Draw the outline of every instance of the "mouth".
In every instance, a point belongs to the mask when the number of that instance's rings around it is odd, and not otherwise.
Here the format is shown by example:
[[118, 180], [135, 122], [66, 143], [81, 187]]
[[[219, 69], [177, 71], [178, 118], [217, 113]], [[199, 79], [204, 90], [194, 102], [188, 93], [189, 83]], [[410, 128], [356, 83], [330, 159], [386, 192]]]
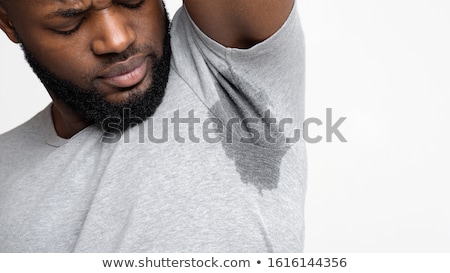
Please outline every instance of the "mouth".
[[134, 86], [140, 83], [145, 77], [148, 71], [147, 66], [148, 64], [146, 56], [136, 56], [129, 59], [123, 62], [118, 63], [112, 66], [105, 70], [99, 78], [101, 80], [105, 83], [111, 86], [119, 88], [129, 88]]

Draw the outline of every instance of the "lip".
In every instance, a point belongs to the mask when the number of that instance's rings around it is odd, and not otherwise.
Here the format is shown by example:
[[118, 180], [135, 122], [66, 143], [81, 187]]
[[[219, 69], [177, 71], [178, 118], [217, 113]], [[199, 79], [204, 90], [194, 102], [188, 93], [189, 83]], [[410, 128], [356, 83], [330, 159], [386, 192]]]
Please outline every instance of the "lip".
[[136, 56], [130, 58], [126, 61], [115, 64], [104, 71], [99, 78], [103, 81], [112, 86], [120, 88], [127, 88], [136, 85], [143, 80], [146, 75], [147, 69], [147, 64], [145, 56]]

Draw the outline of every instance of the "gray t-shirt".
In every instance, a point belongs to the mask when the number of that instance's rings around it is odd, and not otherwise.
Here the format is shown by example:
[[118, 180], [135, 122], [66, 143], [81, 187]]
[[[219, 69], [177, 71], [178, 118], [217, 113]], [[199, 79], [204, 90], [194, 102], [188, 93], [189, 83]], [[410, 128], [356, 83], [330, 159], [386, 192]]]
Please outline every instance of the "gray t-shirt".
[[173, 21], [172, 32], [173, 55], [166, 96], [153, 117], [125, 132], [121, 139], [112, 140], [95, 126], [90, 126], [68, 140], [58, 137], [52, 124], [51, 105], [21, 126], [0, 136], [0, 252], [302, 252], [304, 243], [304, 205], [306, 185], [306, 154], [303, 140], [294, 138], [302, 124], [304, 116], [304, 43], [299, 16], [295, 8], [282, 28], [269, 39], [247, 50], [226, 48], [210, 39], [196, 27], [184, 8], [180, 8]]

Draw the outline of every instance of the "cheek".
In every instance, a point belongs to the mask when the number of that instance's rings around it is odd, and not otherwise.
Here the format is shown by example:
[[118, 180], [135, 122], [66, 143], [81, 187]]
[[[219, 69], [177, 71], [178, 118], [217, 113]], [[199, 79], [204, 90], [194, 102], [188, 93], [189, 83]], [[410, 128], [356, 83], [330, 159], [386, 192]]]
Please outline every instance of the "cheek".
[[164, 39], [166, 35], [166, 15], [164, 7], [161, 1], [153, 1], [152, 6], [145, 11], [145, 14], [138, 17], [132, 23], [132, 28], [136, 31], [138, 43], [148, 45], [150, 45], [157, 51], [158, 55], [162, 56], [163, 49]]
[[[32, 44], [32, 47], [27, 47], [33, 55], [39, 62], [53, 73], [59, 77], [73, 82], [83, 87], [82, 81], [86, 81], [93, 72], [92, 68], [96, 66], [95, 62], [89, 49], [87, 39], [82, 38], [76, 39], [66, 39], [58, 37], [55, 40], [52, 34], [47, 34], [47, 38], [35, 40], [30, 42], [23, 42], [26, 44]], [[30, 36], [27, 40], [30, 40], [34, 37]], [[46, 37], [43, 34], [42, 37]]]
[[95, 69], [98, 65], [88, 51], [82, 50], [72, 43], [70, 46], [60, 49], [51, 50], [49, 54], [47, 54], [48, 60], [48, 64], [47, 68], [61, 78], [68, 80], [82, 87], [88, 87], [97, 70]]
[[36, 21], [30, 22], [22, 22], [23, 24], [19, 25], [17, 30], [24, 45], [39, 63], [43, 65], [52, 72], [57, 75], [69, 79], [72, 77], [71, 71], [86, 71], [86, 68], [90, 67], [88, 62], [89, 50], [89, 46], [86, 37], [81, 36], [76, 39], [57, 36], [48, 29], [39, 25]]

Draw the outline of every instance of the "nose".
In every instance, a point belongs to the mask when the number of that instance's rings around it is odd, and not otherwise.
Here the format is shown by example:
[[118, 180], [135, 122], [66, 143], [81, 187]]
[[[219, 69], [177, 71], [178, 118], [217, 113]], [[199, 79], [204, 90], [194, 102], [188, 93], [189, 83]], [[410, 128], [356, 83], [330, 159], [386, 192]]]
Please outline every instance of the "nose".
[[136, 34], [127, 21], [129, 21], [120, 12], [111, 8], [98, 11], [95, 17], [95, 24], [96, 28], [94, 31], [94, 37], [91, 43], [91, 48], [95, 55], [100, 55], [114, 53], [123, 53], [136, 39]]

